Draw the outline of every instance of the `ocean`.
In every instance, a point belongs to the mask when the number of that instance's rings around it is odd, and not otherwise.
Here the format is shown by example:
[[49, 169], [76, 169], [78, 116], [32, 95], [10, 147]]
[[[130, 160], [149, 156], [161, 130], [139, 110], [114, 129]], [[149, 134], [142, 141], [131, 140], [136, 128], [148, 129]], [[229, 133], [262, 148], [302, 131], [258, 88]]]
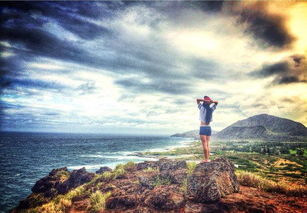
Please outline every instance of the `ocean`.
[[35, 182], [46, 175], [54, 168], [66, 167], [70, 170], [77, 169], [84, 167], [91, 172], [95, 172], [102, 166], [108, 166], [113, 169], [118, 163], [125, 163], [129, 161], [139, 162], [147, 160], [157, 160], [155, 159], [136, 156], [136, 152], [151, 151], [158, 151], [167, 150], [176, 147], [180, 147], [189, 145], [194, 140], [185, 138], [178, 138], [166, 136], [117, 135], [97, 134], [80, 134], [58, 133], [32, 133], [0, 132], [0, 139], [0, 212], [6, 212], [17, 205], [19, 201], [31, 193], [31, 189]]

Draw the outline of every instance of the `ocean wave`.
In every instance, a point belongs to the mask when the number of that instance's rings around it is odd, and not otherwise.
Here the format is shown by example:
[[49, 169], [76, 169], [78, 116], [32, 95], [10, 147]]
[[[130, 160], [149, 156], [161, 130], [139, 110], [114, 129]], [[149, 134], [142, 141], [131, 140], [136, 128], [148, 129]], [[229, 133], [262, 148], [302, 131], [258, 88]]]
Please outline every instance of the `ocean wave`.
[[[86, 155], [80, 155], [80, 157], [87, 158], [98, 158], [107, 159], [105, 160], [109, 159], [126, 160], [152, 160], [155, 158], [151, 157], [143, 157], [135, 155], [112, 155], [102, 154], [104, 155], [98, 154], [90, 154]], [[134, 154], [136, 153], [134, 152], [130, 152]]]
[[66, 167], [70, 170], [73, 170], [80, 169], [84, 167], [88, 170], [98, 169], [97, 170], [103, 165], [99, 164], [90, 164], [88, 165], [82, 165], [70, 166]]

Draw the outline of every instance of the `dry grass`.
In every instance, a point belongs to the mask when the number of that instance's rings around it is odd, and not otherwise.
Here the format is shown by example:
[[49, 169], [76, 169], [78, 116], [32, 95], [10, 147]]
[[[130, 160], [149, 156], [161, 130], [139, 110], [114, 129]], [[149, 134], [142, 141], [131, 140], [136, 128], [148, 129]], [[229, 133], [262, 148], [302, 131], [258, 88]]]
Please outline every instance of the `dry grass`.
[[197, 163], [195, 162], [187, 162], [187, 171], [188, 175], [191, 175], [196, 167], [197, 165]]
[[80, 186], [74, 189], [73, 189], [66, 194], [64, 195], [59, 195], [49, 202], [38, 207], [29, 209], [25, 212], [29, 213], [63, 213], [68, 209], [71, 207], [72, 203], [71, 201], [73, 197], [79, 196], [85, 193], [85, 191], [84, 186]]
[[108, 192], [104, 194], [103, 195], [101, 191], [97, 190], [95, 193], [91, 194], [90, 199], [91, 205], [91, 209], [95, 212], [97, 212], [105, 208], [105, 204], [107, 199], [111, 196], [111, 192]]
[[260, 176], [250, 172], [244, 171], [237, 171], [236, 174], [238, 178], [239, 183], [244, 186], [248, 186], [258, 188], [265, 191], [273, 193], [279, 193], [291, 196], [304, 197], [306, 197], [307, 193], [307, 188], [306, 186], [298, 185], [291, 185], [286, 182], [282, 181], [278, 182], [275, 182], [271, 180], [266, 179]]

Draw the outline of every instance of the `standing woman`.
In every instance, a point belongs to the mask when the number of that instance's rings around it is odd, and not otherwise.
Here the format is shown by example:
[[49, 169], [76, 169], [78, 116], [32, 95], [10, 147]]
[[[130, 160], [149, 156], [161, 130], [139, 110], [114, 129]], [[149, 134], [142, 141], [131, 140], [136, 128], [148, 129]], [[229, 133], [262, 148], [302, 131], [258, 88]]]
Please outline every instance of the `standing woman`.
[[204, 154], [204, 160], [201, 161], [204, 162], [210, 162], [209, 157], [210, 150], [209, 145], [210, 138], [211, 134], [211, 128], [210, 123], [212, 120], [212, 116], [213, 112], [216, 108], [218, 101], [214, 101], [210, 98], [208, 96], [204, 96], [204, 98], [202, 99], [196, 99], [200, 113], [199, 117], [200, 121], [200, 128], [199, 133], [203, 148]]

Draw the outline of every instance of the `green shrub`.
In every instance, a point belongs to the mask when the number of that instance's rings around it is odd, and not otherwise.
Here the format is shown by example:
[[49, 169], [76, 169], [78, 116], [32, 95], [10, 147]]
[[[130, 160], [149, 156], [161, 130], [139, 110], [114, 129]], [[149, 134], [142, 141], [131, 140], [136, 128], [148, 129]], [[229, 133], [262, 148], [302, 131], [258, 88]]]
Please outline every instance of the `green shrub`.
[[187, 169], [188, 167], [187, 171], [188, 175], [191, 175], [193, 172], [197, 164], [196, 162], [187, 162]]
[[127, 162], [124, 166], [123, 166], [125, 170], [131, 170], [135, 168], [135, 163], [132, 161]]
[[105, 208], [105, 204], [107, 199], [111, 196], [111, 192], [108, 192], [104, 194], [103, 195], [101, 191], [97, 190], [95, 193], [91, 194], [90, 198], [91, 208], [93, 211], [98, 212], [100, 210]]
[[120, 169], [124, 169], [124, 165], [122, 164], [117, 164], [114, 170]]
[[119, 177], [124, 175], [126, 172], [124, 168], [117, 168], [119, 169], [115, 169], [113, 172], [114, 176], [113, 179], [115, 179]]
[[188, 178], [185, 178], [182, 183], [180, 188], [186, 195], [187, 191], [188, 183]]
[[64, 182], [66, 180], [70, 177], [70, 173], [67, 171], [62, 171], [64, 170], [57, 172], [56, 177], [60, 179], [60, 182]]
[[303, 197], [307, 195], [307, 188], [306, 186], [298, 185], [289, 185], [288, 183], [284, 182], [275, 182], [271, 180], [268, 180], [258, 175], [245, 171], [237, 171], [236, 174], [238, 178], [238, 180], [241, 185], [253, 187], [258, 188], [265, 191], [270, 192], [285, 194], [291, 196]]
[[170, 178], [168, 177], [161, 178], [160, 176], [156, 176], [154, 181], [153, 186], [156, 186], [154, 187], [161, 185], [170, 185], [172, 183]]
[[114, 176], [113, 172], [107, 171], [103, 173], [102, 176], [104, 179], [111, 180], [115, 177]]

